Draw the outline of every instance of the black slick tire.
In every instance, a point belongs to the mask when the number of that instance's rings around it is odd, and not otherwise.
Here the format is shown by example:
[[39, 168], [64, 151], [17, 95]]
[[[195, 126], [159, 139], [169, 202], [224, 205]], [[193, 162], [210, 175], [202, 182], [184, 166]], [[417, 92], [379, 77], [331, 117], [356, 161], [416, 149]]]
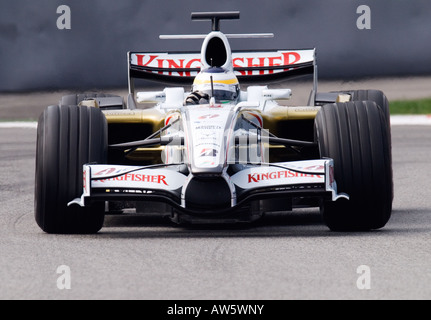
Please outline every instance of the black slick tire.
[[350, 200], [341, 199], [335, 202], [328, 201], [322, 204], [322, 212], [324, 221], [329, 228], [334, 231], [363, 231], [383, 228], [389, 220], [392, 209], [393, 191], [392, 162], [390, 140], [384, 110], [374, 102], [368, 101], [329, 104], [322, 107], [317, 116], [315, 121], [317, 142], [319, 146], [321, 158], [332, 158], [334, 162], [334, 173], [339, 193], [346, 193], [350, 196]]
[[106, 163], [107, 153], [107, 124], [105, 116], [99, 109], [94, 108], [71, 106], [51, 106], [46, 109], [39, 119], [37, 139], [35, 200], [35, 215], [36, 221], [42, 230], [48, 233], [59, 234], [91, 234], [96, 233], [103, 227], [105, 208], [104, 203], [96, 203], [84, 208], [77, 205], [67, 206], [69, 202], [81, 196], [83, 192], [83, 165], [90, 163]]

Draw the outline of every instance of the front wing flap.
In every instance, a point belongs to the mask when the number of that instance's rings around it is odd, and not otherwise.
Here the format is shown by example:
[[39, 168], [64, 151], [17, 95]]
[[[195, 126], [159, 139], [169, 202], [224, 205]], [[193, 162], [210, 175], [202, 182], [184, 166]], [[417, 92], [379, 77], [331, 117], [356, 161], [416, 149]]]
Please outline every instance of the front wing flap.
[[[69, 206], [75, 204], [83, 207], [87, 205], [88, 201], [132, 200], [137, 201], [154, 201], [163, 202], [179, 208], [184, 205], [181, 201], [181, 196], [185, 191], [189, 177], [174, 168], [163, 168], [111, 165], [96, 165], [86, 164], [83, 169], [83, 193], [81, 197], [70, 202]], [[238, 199], [237, 205], [257, 197], [261, 194], [265, 194], [270, 197], [272, 193], [277, 194], [284, 193], [288, 196], [295, 193], [299, 193], [303, 196], [329, 195], [330, 200], [335, 201], [341, 198], [349, 199], [348, 195], [337, 192], [337, 186], [334, 177], [334, 166], [332, 158], [316, 160], [289, 162], [272, 164], [264, 166], [249, 166], [230, 177], [230, 181], [235, 187]]]

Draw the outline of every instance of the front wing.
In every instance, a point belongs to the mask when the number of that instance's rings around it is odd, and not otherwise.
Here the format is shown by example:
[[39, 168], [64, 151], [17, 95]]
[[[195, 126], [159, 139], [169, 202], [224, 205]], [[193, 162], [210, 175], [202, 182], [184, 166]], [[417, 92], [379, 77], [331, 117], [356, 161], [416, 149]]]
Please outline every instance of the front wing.
[[[83, 207], [94, 201], [153, 201], [165, 203], [185, 213], [194, 213], [187, 208], [183, 198], [187, 191], [188, 182], [193, 178], [182, 173], [179, 166], [148, 167], [113, 165], [96, 165], [88, 164], [83, 166], [83, 193], [81, 197], [72, 201], [67, 205], [79, 205]], [[241, 207], [253, 201], [263, 199], [277, 198], [281, 196], [292, 197], [319, 197], [329, 201], [335, 201], [341, 198], [349, 199], [348, 195], [337, 192], [337, 186], [334, 177], [334, 165], [332, 159], [322, 159], [318, 160], [299, 161], [256, 166], [248, 166], [234, 175], [224, 177], [232, 189], [231, 210]]]

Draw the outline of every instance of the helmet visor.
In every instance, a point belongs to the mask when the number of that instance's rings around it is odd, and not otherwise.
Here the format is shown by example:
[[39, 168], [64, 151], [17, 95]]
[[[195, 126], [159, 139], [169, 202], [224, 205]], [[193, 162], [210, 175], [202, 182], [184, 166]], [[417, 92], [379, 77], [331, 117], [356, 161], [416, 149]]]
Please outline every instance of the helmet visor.
[[195, 91], [199, 91], [203, 92], [207, 94], [211, 97], [214, 97], [217, 103], [225, 103], [234, 102], [238, 100], [239, 96], [239, 86], [237, 85], [231, 86], [227, 89], [225, 85], [221, 88], [216, 84], [214, 84], [214, 90], [212, 90], [211, 86], [195, 86], [194, 89]]

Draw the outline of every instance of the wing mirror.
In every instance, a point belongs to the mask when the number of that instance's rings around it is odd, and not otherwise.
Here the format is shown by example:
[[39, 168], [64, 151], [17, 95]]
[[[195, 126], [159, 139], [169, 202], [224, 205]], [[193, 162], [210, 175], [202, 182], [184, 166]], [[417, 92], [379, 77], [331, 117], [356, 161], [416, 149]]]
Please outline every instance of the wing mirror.
[[137, 103], [159, 103], [162, 109], [175, 109], [183, 107], [184, 95], [185, 95], [184, 88], [180, 87], [181, 88], [167, 88], [163, 91], [145, 92], [137, 92]]
[[280, 100], [289, 100], [292, 95], [292, 89], [270, 89], [266, 86], [251, 86], [247, 88], [247, 93], [244, 93], [244, 97], [240, 98], [243, 100], [259, 102], [265, 106], [267, 101]]
[[291, 89], [264, 89], [266, 90], [262, 90], [261, 98], [263, 101], [278, 100], [290, 100], [292, 95], [292, 93]]
[[150, 92], [138, 92], [137, 95], [137, 102], [140, 103], [162, 103], [166, 101], [166, 93], [163, 91], [158, 92], [154, 91]]

